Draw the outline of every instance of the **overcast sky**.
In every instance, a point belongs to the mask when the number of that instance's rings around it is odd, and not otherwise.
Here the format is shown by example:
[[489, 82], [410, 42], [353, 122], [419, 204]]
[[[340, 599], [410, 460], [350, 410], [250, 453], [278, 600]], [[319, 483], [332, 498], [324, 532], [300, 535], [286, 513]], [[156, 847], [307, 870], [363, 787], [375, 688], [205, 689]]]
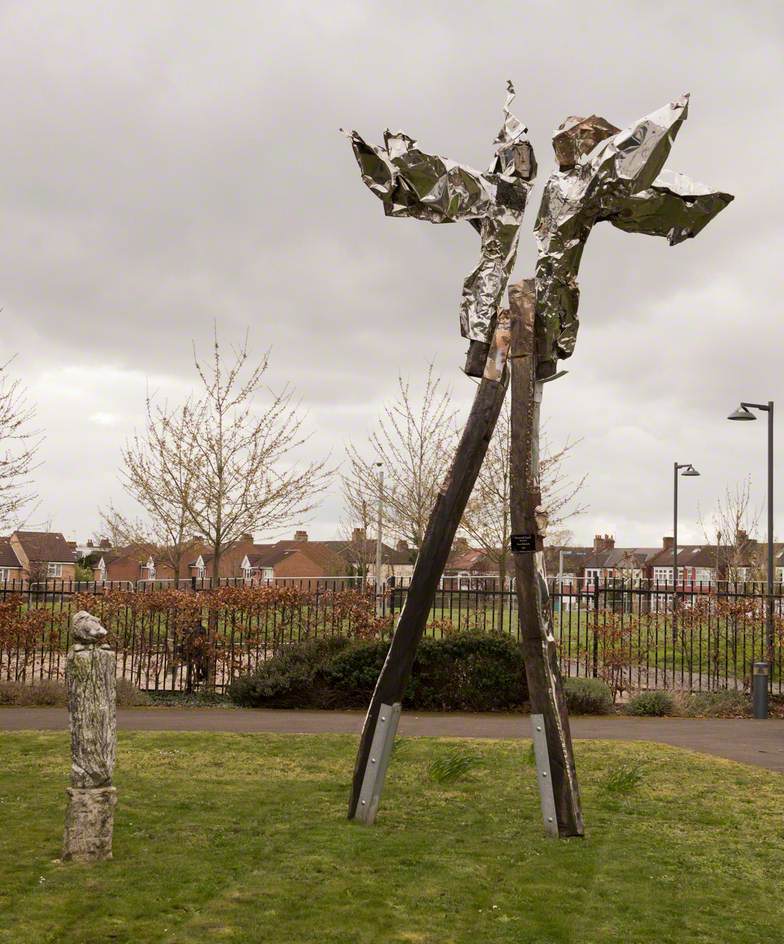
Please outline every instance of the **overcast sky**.
[[[140, 422], [147, 387], [172, 400], [186, 395], [193, 381], [191, 342], [205, 350], [215, 319], [225, 343], [237, 342], [248, 327], [253, 351], [272, 349], [270, 384], [296, 386], [313, 434], [304, 456], [328, 452], [339, 462], [349, 436], [361, 446], [384, 402], [394, 395], [397, 371], [417, 382], [432, 358], [464, 411], [475, 388], [461, 372], [465, 348], [457, 323], [461, 282], [478, 260], [478, 235], [467, 225], [439, 226], [385, 218], [380, 203], [364, 188], [341, 125], [378, 142], [385, 126], [406, 130], [425, 148], [484, 170], [490, 158], [508, 77], [518, 85], [514, 110], [528, 125], [541, 170], [522, 230], [515, 280], [533, 274], [533, 224], [543, 184], [553, 167], [550, 133], [567, 115], [598, 113], [621, 127], [690, 90], [691, 110], [667, 165], [737, 196], [734, 202], [696, 239], [677, 246], [598, 225], [589, 239], [580, 274], [580, 333], [568, 376], [546, 388], [545, 411], [552, 441], [581, 437], [570, 464], [573, 475], [587, 474], [586, 513], [572, 523], [577, 544], [607, 530], [623, 545], [656, 545], [671, 528], [672, 461], [692, 461], [703, 477], [682, 482], [682, 540], [701, 540], [697, 506], [707, 515], [724, 487], [751, 475], [755, 503], [764, 502], [764, 424], [728, 424], [724, 418], [740, 399], [784, 401], [782, 297], [783, 7], [777, 2], [401, 2], [395, 3], [145, 2], [4, 2], [0, 3], [0, 106], [4, 121], [0, 270], [0, 355], [19, 353], [13, 368], [24, 377], [47, 437], [37, 483], [42, 502], [35, 519], [82, 541], [98, 529], [98, 506], [124, 502], [117, 478], [121, 444]], [[313, 537], [334, 537], [342, 515], [336, 488], [307, 526]], [[777, 532], [783, 534], [784, 492], [781, 487]], [[775, 457], [784, 471], [784, 433]]]

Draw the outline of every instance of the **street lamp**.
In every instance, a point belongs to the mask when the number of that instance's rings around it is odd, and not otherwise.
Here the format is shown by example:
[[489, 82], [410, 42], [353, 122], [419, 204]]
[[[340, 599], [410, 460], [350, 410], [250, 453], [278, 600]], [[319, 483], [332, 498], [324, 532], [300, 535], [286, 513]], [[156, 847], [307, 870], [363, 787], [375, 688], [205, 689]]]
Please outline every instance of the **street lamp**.
[[768, 445], [767, 468], [768, 485], [767, 490], [767, 575], [766, 630], [767, 658], [772, 668], [774, 656], [774, 559], [773, 536], [773, 436], [774, 402], [769, 400], [766, 404], [744, 402], [731, 414], [727, 418], [734, 421], [750, 421], [758, 419], [752, 410], [767, 412], [768, 416]]
[[382, 600], [383, 586], [381, 574], [382, 562], [382, 528], [383, 506], [383, 483], [384, 479], [383, 464], [376, 461], [375, 466], [378, 470], [378, 489], [377, 522], [376, 557], [376, 583], [377, 607], [382, 606]]
[[685, 477], [696, 477], [700, 474], [691, 463], [682, 463], [675, 462], [673, 482], [674, 486], [673, 495], [673, 580], [672, 634], [673, 643], [677, 642], [677, 596], [678, 550], [678, 480], [679, 473]]

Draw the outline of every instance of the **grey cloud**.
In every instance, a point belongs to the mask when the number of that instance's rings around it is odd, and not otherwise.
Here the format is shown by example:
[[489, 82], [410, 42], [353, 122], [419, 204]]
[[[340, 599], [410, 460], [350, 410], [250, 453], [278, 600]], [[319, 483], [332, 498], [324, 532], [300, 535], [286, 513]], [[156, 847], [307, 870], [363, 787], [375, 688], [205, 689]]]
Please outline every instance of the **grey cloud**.
[[[397, 370], [415, 377], [433, 356], [464, 409], [474, 389], [459, 372], [464, 347], [455, 330], [462, 278], [476, 262], [477, 236], [458, 227], [428, 227], [384, 218], [358, 182], [350, 150], [336, 129], [349, 124], [376, 141], [385, 126], [406, 128], [427, 149], [481, 168], [490, 160], [508, 76], [517, 84], [516, 112], [528, 125], [540, 165], [539, 186], [530, 196], [514, 279], [533, 273], [533, 219], [552, 160], [550, 133], [566, 115], [597, 112], [620, 126], [687, 90], [692, 92], [690, 115], [673, 149], [670, 166], [737, 195], [734, 203], [695, 241], [675, 248], [597, 226], [581, 266], [581, 333], [568, 378], [553, 385], [546, 402], [551, 436], [584, 436], [571, 464], [589, 472], [589, 513], [576, 528], [578, 537], [613, 519], [632, 543], [663, 530], [669, 520], [667, 469], [675, 450], [702, 448], [715, 477], [699, 480], [703, 500], [760, 463], [751, 440], [714, 419], [739, 396], [780, 396], [777, 229], [782, 200], [777, 162], [783, 131], [774, 121], [782, 79], [780, 5], [724, 3], [720, 18], [708, 2], [635, 4], [618, 11], [586, 4], [495, 3], [489, 16], [455, 3], [382, 3], [141, 2], [55, 5], [32, 0], [0, 9], [0, 106], [5, 117], [0, 244], [1, 353], [20, 350], [18, 365], [44, 398], [40, 413], [51, 430], [39, 490], [60, 527], [82, 537], [96, 526], [95, 504], [117, 496], [118, 447], [139, 417], [147, 374], [175, 391], [190, 382], [190, 341], [207, 344], [214, 318], [227, 340], [250, 328], [256, 350], [273, 347], [272, 384], [295, 383], [316, 434], [307, 449], [334, 448], [369, 429], [378, 406], [394, 392]], [[56, 371], [70, 364], [82, 374], [113, 367], [84, 385], [84, 403], [57, 393], [75, 380]], [[338, 496], [332, 493], [311, 529], [329, 536], [340, 515]], [[118, 416], [113, 427], [89, 421], [98, 412]], [[612, 435], [612, 426], [640, 434]]]

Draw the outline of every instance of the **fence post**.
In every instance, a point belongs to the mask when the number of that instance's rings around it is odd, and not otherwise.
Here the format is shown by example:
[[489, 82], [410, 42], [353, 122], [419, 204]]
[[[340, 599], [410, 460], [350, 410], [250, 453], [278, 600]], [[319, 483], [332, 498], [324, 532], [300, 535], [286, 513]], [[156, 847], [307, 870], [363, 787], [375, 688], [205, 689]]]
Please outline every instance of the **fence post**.
[[592, 675], [594, 678], [598, 677], [599, 641], [598, 631], [599, 609], [599, 597], [598, 574], [593, 574], [593, 611], [594, 615], [593, 636], [592, 669]]

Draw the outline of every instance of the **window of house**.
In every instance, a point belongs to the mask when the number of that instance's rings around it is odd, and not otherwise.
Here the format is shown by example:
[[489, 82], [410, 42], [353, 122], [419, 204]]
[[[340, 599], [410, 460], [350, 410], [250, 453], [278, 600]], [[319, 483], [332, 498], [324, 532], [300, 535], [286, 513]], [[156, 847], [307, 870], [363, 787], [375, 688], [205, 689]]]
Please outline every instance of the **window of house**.
[[0, 582], [7, 582], [10, 578], [10, 572], [8, 568], [0, 568]]
[[62, 578], [62, 563], [50, 562], [47, 565], [47, 578]]
[[654, 567], [654, 582], [659, 583], [667, 583], [671, 581], [672, 577], [672, 567]]

